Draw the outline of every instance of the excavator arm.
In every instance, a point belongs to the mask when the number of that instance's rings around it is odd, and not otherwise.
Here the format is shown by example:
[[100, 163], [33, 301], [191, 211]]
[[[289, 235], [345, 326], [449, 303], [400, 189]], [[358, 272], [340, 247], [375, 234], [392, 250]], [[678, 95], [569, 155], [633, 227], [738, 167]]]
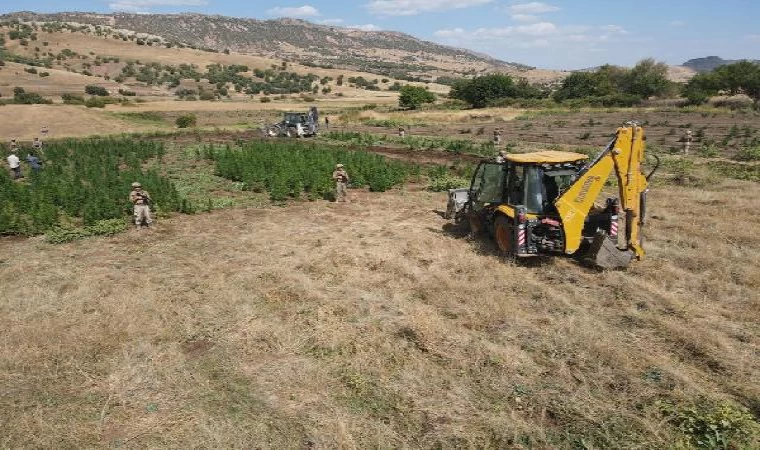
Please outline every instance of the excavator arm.
[[634, 123], [629, 123], [617, 130], [614, 138], [600, 154], [584, 168], [571, 186], [554, 202], [560, 215], [565, 236], [565, 254], [575, 254], [582, 244], [584, 226], [595, 201], [599, 196], [610, 173], [614, 171], [618, 181], [620, 207], [625, 213], [625, 248], [620, 248], [603, 232], [597, 234], [588, 255], [596, 264], [604, 268], [624, 267], [634, 257], [641, 259], [645, 256], [641, 243], [640, 229], [643, 224], [648, 178], [642, 172], [642, 164], [644, 160], [645, 136], [643, 128]]

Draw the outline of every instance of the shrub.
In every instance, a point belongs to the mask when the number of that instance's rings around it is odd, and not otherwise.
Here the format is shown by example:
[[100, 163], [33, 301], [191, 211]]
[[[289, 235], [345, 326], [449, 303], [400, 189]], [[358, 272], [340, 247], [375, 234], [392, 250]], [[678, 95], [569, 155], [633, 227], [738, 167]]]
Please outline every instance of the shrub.
[[52, 100], [44, 99], [40, 94], [27, 92], [22, 88], [18, 87], [14, 87], [14, 96], [13, 103], [18, 104], [48, 104], [52, 103]]
[[193, 114], [186, 114], [181, 116], [176, 119], [176, 124], [178, 128], [183, 128], [194, 127], [197, 122], [197, 117]]
[[739, 150], [736, 154], [734, 158], [739, 161], [760, 161], [760, 146], [756, 146], [752, 147], [744, 147]]
[[272, 99], [271, 98], [267, 96], [264, 96], [260, 98], [260, 102], [263, 103], [268, 103], [272, 101]]
[[124, 96], [136, 96], [136, 93], [133, 91], [122, 89], [121, 88], [118, 90], [119, 94], [120, 94]]
[[214, 100], [216, 97], [213, 92], [209, 91], [202, 91], [199, 96], [199, 99], [203, 101], [207, 101]]
[[91, 225], [83, 227], [57, 227], [49, 231], [45, 237], [46, 242], [53, 244], [60, 244], [94, 236], [111, 236], [127, 230], [128, 226], [126, 221], [120, 217], [115, 219], [110, 219], [100, 220]]
[[751, 413], [744, 408], [725, 401], [718, 402], [701, 398], [691, 404], [677, 405], [669, 401], [658, 401], [657, 405], [666, 419], [682, 433], [686, 444], [701, 449], [718, 449], [741, 448], [742, 443], [752, 445], [760, 436], [760, 430]]
[[62, 97], [64, 104], [75, 105], [84, 105], [85, 103], [85, 99], [81, 96], [79, 96], [71, 94], [63, 94]]
[[85, 101], [84, 105], [89, 108], [103, 108], [106, 106], [106, 102], [104, 99], [97, 97], [90, 97]]
[[102, 87], [103, 86], [91, 85], [87, 85], [85, 88], [85, 93], [89, 95], [98, 96], [108, 96], [109, 94], [106, 88]]

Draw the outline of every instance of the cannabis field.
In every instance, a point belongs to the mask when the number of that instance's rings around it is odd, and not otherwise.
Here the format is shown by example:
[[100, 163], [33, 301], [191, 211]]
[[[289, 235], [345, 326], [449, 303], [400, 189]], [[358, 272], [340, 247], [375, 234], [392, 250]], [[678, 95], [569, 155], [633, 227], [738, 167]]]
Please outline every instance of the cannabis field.
[[[36, 235], [58, 226], [92, 226], [100, 221], [124, 217], [129, 214], [131, 206], [128, 200], [131, 182], [140, 181], [154, 199], [154, 208], [160, 212], [181, 211], [190, 211], [190, 207], [179, 195], [171, 182], [156, 169], [144, 169], [145, 164], [150, 160], [160, 160], [166, 152], [163, 144], [154, 142], [110, 139], [106, 140], [73, 140], [56, 143], [46, 146], [43, 152], [43, 169], [36, 173], [28, 169], [28, 165], [22, 164], [26, 179], [15, 183], [4, 170], [0, 176], [0, 234]], [[22, 148], [18, 156], [24, 160], [29, 150]]]
[[207, 159], [215, 161], [217, 174], [223, 177], [243, 184], [243, 189], [257, 191], [269, 191], [272, 201], [281, 201], [290, 198], [299, 198], [304, 194], [309, 200], [330, 197], [334, 188], [334, 183], [331, 176], [337, 162], [345, 165], [351, 179], [350, 186], [357, 187], [367, 187], [374, 192], [382, 192], [396, 185], [402, 184], [409, 176], [420, 176], [420, 167], [389, 160], [381, 156], [368, 152], [305, 146], [295, 143], [269, 142], [258, 141], [245, 144], [238, 148], [208, 146], [203, 148], [203, 156]]
[[[0, 235], [35, 235], [52, 231], [65, 238], [93, 234], [113, 234], [124, 229], [131, 211], [128, 195], [132, 181], [139, 181], [152, 196], [154, 212], [162, 216], [172, 212], [193, 213], [200, 209], [209, 210], [213, 208], [187, 198], [178, 187], [172, 168], [173, 158], [167, 157], [168, 148], [162, 142], [121, 139], [66, 140], [46, 146], [42, 153], [43, 169], [34, 173], [22, 162], [25, 178], [19, 181], [12, 180], [6, 170], [0, 173]], [[201, 146], [196, 148], [196, 159], [210, 163], [215, 175], [234, 182], [238, 191], [267, 192], [271, 200], [280, 203], [289, 199], [330, 199], [334, 188], [331, 174], [337, 162], [347, 165], [351, 179], [351, 187], [360, 188], [368, 187], [372, 191], [381, 192], [404, 182], [407, 178], [421, 175], [419, 166], [393, 161], [368, 152], [299, 145], [295, 143], [257, 141], [233, 146]], [[30, 149], [22, 148], [18, 155], [24, 161]], [[183, 150], [171, 146], [171, 151]]]

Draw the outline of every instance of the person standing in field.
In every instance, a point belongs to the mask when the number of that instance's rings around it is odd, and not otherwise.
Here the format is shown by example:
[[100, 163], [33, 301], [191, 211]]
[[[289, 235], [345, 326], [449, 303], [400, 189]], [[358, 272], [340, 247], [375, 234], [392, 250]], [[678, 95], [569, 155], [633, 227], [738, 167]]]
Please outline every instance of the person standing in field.
[[20, 161], [16, 153], [17, 151], [16, 147], [12, 146], [11, 150], [11, 154], [7, 157], [7, 161], [11, 171], [14, 181], [24, 177], [23, 176], [21, 170]]
[[326, 129], [329, 129], [330, 119], [329, 121], [329, 116], [325, 115], [325, 125]]
[[493, 133], [493, 137], [494, 145], [497, 146], [501, 144], [501, 140], [502, 132], [500, 128], [496, 128]]
[[686, 133], [683, 138], [683, 153], [685, 154], [689, 154], [691, 144], [693, 140], [692, 131], [687, 129]]
[[37, 150], [38, 151], [42, 149], [43, 144], [41, 140], [37, 137], [35, 137], [32, 144], [33, 149]]
[[404, 138], [405, 136], [405, 130], [403, 126], [399, 126], [398, 131], [398, 133], [399, 137]]
[[336, 194], [335, 201], [346, 202], [347, 188], [348, 183], [350, 179], [343, 165], [344, 164], [337, 164], [332, 176], [334, 181], [336, 182]]
[[129, 199], [133, 206], [134, 217], [136, 229], [141, 230], [143, 221], [144, 221], [149, 228], [152, 223], [152, 219], [150, 209], [151, 198], [148, 192], [142, 189], [140, 182], [132, 182], [132, 189], [130, 193]]

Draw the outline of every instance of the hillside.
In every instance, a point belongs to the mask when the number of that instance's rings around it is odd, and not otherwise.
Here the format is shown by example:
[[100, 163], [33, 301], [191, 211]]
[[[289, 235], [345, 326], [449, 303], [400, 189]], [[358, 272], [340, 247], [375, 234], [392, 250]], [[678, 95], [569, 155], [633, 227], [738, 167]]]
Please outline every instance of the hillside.
[[[717, 56], [709, 56], [707, 57], [690, 59], [681, 65], [697, 72], [709, 72], [721, 66], [735, 63], [743, 60], [729, 60], [723, 59]], [[759, 59], [754, 61], [760, 63]]]
[[[398, 94], [393, 90], [401, 83], [419, 83], [389, 78], [353, 70], [310, 66], [258, 55], [219, 52], [168, 43], [157, 37], [150, 38], [121, 31], [106, 32], [73, 25], [50, 23], [43, 25], [12, 25], [0, 23], [0, 60], [6, 59], [6, 66], [0, 66], [0, 95], [11, 96], [15, 85], [48, 96], [67, 94], [84, 94], [84, 87], [91, 84], [106, 87], [112, 94], [121, 89], [136, 93], [140, 99], [175, 98], [183, 90], [193, 95], [182, 95], [184, 99], [206, 95], [217, 98], [248, 99], [252, 96], [271, 96], [306, 94], [320, 98], [361, 99], [374, 103], [394, 102]], [[436, 93], [447, 92], [449, 87], [429, 82], [427, 88]]]
[[0, 16], [0, 19], [15, 19], [38, 22], [60, 22], [84, 24], [103, 29], [143, 33], [170, 41], [221, 51], [228, 49], [232, 51], [301, 62], [307, 64], [370, 72], [396, 78], [415, 78], [434, 79], [438, 76], [461, 76], [483, 72], [500, 71], [514, 73], [526, 72], [533, 68], [520, 64], [501, 61], [472, 51], [450, 47], [418, 39], [407, 34], [389, 31], [369, 31], [314, 24], [306, 21], [289, 19], [261, 20], [191, 14], [175, 14], [169, 15], [117, 13], [113, 14], [67, 13], [43, 14], [21, 12]]

